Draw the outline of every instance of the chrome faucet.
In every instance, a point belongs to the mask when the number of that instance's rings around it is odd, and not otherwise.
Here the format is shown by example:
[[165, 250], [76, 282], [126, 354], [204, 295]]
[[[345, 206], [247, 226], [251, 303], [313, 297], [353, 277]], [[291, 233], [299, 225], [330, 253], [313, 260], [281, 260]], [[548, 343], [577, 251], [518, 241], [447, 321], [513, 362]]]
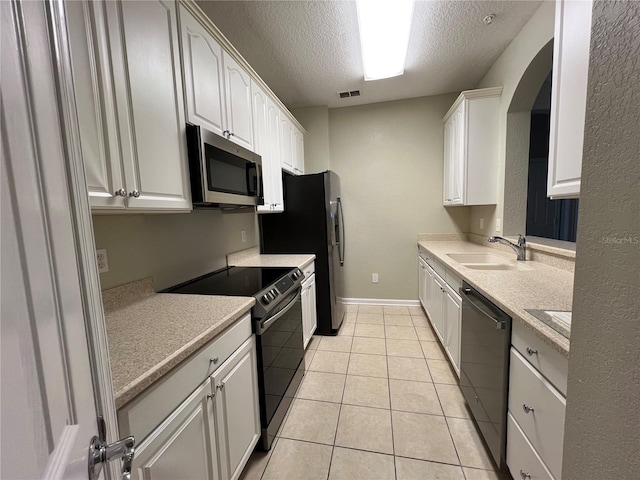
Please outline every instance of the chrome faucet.
[[509, 240], [505, 238], [498, 236], [492, 236], [488, 238], [488, 242], [493, 243], [501, 243], [510, 247], [517, 253], [517, 261], [526, 261], [526, 240], [524, 236], [518, 234], [518, 240], [517, 244], [515, 244]]

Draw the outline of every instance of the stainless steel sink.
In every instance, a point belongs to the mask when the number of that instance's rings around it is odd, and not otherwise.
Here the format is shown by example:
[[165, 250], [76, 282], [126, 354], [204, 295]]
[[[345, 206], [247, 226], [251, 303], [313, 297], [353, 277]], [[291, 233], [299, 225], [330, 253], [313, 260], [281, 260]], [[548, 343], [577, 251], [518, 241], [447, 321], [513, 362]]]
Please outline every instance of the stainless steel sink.
[[496, 270], [500, 271], [511, 270], [529, 270], [529, 267], [527, 267], [518, 262], [511, 261], [501, 256], [489, 253], [451, 253], [446, 255], [466, 268], [477, 270]]

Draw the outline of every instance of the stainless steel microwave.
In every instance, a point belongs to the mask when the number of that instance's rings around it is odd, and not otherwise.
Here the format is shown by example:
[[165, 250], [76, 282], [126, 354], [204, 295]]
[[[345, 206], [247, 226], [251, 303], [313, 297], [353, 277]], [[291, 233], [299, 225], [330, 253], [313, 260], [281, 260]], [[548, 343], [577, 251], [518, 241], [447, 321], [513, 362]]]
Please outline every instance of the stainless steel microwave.
[[194, 206], [223, 208], [256, 206], [264, 204], [261, 159], [259, 155], [197, 125], [188, 123], [186, 128], [192, 199]]

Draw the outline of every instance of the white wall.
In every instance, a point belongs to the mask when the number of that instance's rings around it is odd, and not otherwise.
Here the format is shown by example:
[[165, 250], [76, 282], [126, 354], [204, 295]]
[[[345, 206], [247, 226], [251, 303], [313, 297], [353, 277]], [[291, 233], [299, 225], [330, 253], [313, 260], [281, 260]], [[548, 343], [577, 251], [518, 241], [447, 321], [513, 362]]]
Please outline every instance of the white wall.
[[[151, 276], [157, 291], [226, 266], [226, 254], [258, 245], [256, 213], [223, 213], [219, 210], [200, 210], [187, 214], [115, 215], [93, 215], [93, 222], [96, 248], [107, 248], [109, 272], [100, 274], [102, 290]], [[247, 242], [241, 243], [241, 230], [247, 232]]]
[[[470, 232], [489, 236], [496, 233], [496, 220], [501, 219], [503, 225], [499, 233], [511, 234], [518, 233], [517, 229], [522, 229], [526, 221], [520, 207], [523, 201], [526, 208], [527, 169], [522, 167], [519, 154], [526, 149], [528, 158], [528, 117], [517, 112], [522, 111], [511, 104], [521, 81], [532, 61], [553, 37], [554, 31], [555, 2], [545, 1], [531, 19], [514, 39], [479, 83], [476, 88], [503, 86], [500, 111], [500, 135], [498, 193], [498, 203], [494, 206], [479, 206], [471, 208]], [[531, 107], [549, 69], [540, 76], [539, 84], [529, 87]], [[479, 227], [480, 218], [484, 218], [484, 230]], [[505, 214], [505, 189], [508, 206]], [[526, 192], [524, 199], [518, 193]], [[509, 164], [517, 156], [519, 160]], [[518, 205], [508, 199], [512, 197]], [[513, 122], [509, 121], [510, 111]], [[506, 143], [509, 137], [511, 144]]]
[[576, 257], [564, 448], [563, 479], [637, 479], [640, 471], [640, 302], [640, 166], [638, 156], [640, 149], [640, 37], [640, 2], [594, 2], [589, 77], [581, 183], [579, 221]]
[[[443, 163], [443, 129], [442, 118], [458, 94], [443, 95], [329, 110], [330, 167], [340, 175], [346, 229], [345, 296], [349, 298], [417, 299], [417, 233], [465, 233], [468, 229], [468, 207], [445, 209], [442, 205]], [[379, 273], [379, 284], [371, 283], [371, 273]]]

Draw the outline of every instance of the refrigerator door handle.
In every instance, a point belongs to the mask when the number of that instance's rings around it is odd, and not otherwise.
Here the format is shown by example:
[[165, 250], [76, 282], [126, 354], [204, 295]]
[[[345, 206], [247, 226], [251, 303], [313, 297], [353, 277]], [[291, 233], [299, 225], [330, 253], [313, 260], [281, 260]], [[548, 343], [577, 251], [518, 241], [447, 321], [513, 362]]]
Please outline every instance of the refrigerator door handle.
[[341, 232], [336, 232], [339, 233], [338, 245], [340, 264], [342, 267], [344, 264], [345, 255], [344, 220], [341, 198], [339, 196], [337, 199], [339, 216], [338, 225], [338, 230], [342, 229]]

